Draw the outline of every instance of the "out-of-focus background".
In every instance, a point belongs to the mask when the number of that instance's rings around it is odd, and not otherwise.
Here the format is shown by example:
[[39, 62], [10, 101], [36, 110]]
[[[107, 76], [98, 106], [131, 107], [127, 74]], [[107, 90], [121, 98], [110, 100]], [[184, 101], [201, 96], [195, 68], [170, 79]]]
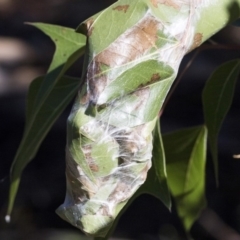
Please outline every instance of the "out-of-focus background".
[[[113, 0], [70, 0], [40, 0], [0, 0], [0, 240], [80, 240], [84, 238], [81, 232], [59, 218], [55, 213], [55, 209], [63, 202], [65, 195], [65, 167], [66, 119], [72, 106], [66, 109], [46, 138], [33, 162], [28, 166], [24, 172], [12, 217], [11, 224], [5, 223], [4, 218], [6, 211], [9, 182], [9, 169], [23, 133], [25, 117], [25, 108], [27, 89], [31, 81], [36, 77], [45, 73], [51, 60], [54, 50], [54, 46], [50, 39], [34, 27], [24, 24], [24, 22], [42, 22], [61, 25], [76, 28], [80, 22], [113, 3]], [[221, 131], [219, 141], [220, 186], [216, 189], [212, 162], [209, 154], [206, 174], [208, 207], [193, 226], [192, 233], [194, 239], [205, 240], [240, 240], [240, 160], [232, 158], [234, 154], [240, 154], [240, 84], [238, 80], [232, 106]], [[228, 60], [240, 57], [240, 29], [232, 24], [215, 36], [212, 40], [232, 46], [232, 50], [205, 50], [200, 52], [185, 75], [168, 104], [162, 118], [162, 131], [166, 132], [203, 123], [201, 99], [201, 94], [205, 81], [218, 65]], [[187, 239], [180, 222], [177, 217], [174, 207], [171, 214], [162, 203], [150, 196], [144, 195], [137, 199], [126, 212], [121, 219], [113, 239], [172, 240]], [[75, 76], [81, 76], [81, 60], [70, 69], [69, 74]], [[186, 64], [193, 57], [194, 52], [186, 56], [180, 68], [180, 73], [185, 68]]]

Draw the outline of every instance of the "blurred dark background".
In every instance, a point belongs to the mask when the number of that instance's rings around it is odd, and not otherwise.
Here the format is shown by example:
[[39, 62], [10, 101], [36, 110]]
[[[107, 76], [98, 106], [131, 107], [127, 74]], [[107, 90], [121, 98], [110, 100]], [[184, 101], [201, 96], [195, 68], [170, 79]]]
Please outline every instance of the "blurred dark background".
[[[32, 0], [0, 0], [0, 162], [0, 240], [80, 240], [84, 238], [81, 232], [59, 218], [55, 213], [55, 209], [64, 201], [65, 193], [65, 157], [66, 119], [70, 111], [71, 105], [66, 109], [54, 126], [43, 143], [35, 159], [24, 171], [10, 225], [4, 222], [6, 211], [9, 182], [9, 169], [22, 136], [24, 127], [26, 95], [28, 87], [32, 79], [46, 72], [54, 51], [54, 45], [43, 33], [31, 26], [23, 24], [26, 22], [42, 22], [61, 25], [76, 28], [80, 22], [113, 3], [113, 0], [104, 0], [100, 1], [92, 0], [44, 0], [40, 1]], [[234, 154], [240, 154], [240, 83], [238, 80], [232, 106], [222, 128], [219, 139], [219, 168], [220, 186], [216, 189], [213, 168], [210, 154], [208, 157], [206, 174], [208, 207], [193, 226], [192, 231], [193, 239], [219, 240], [240, 240], [240, 160], [232, 158]], [[162, 116], [162, 132], [166, 132], [203, 123], [201, 92], [206, 80], [217, 66], [226, 61], [240, 57], [240, 29], [235, 25], [230, 25], [213, 37], [212, 41], [226, 45], [233, 49], [213, 49], [200, 51], [191, 66], [185, 74], [169, 102]], [[168, 240], [174, 240], [187, 239], [177, 215], [174, 206], [171, 214], [162, 203], [150, 196], [144, 195], [137, 199], [123, 215], [115, 233], [113, 239]], [[81, 73], [81, 60], [70, 69], [68, 74], [79, 77]], [[184, 70], [187, 63], [193, 58], [195, 51], [185, 57], [181, 65], [180, 72]]]

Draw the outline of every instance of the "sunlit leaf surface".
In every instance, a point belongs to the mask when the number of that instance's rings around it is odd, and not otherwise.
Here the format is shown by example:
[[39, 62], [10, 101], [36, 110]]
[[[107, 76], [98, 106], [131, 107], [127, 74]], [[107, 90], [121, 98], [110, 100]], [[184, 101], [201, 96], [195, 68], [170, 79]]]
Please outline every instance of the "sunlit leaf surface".
[[199, 215], [201, 211], [206, 205], [205, 192], [205, 174], [206, 152], [207, 129], [203, 126], [180, 130], [163, 136], [163, 142], [166, 156], [168, 180], [168, 185], [175, 202], [179, 217], [180, 217], [186, 230], [189, 231], [192, 225]]

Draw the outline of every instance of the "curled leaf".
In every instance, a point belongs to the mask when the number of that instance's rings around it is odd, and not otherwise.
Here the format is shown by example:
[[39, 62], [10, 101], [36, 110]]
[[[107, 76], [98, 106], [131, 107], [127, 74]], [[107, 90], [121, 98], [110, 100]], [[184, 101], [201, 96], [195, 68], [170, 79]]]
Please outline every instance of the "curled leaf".
[[[105, 10], [86, 21], [79, 29], [84, 30], [88, 37], [87, 61], [84, 70], [84, 87], [79, 93], [68, 120], [68, 137], [66, 155], [67, 194], [64, 202], [57, 211], [61, 217], [75, 226], [83, 230], [86, 234], [101, 237], [106, 235], [118, 213], [146, 180], [148, 170], [151, 166], [152, 150], [152, 133], [161, 107], [172, 83], [177, 73], [178, 67], [183, 56], [192, 45], [194, 34], [195, 14], [198, 4], [187, 2], [177, 6], [170, 4], [165, 4], [163, 8], [175, 14], [175, 18], [164, 18], [162, 10], [162, 3], [156, 5], [153, 1], [140, 1], [120, 0]], [[155, 187], [151, 194], [161, 198]], [[163, 174], [164, 170], [159, 169], [158, 173]], [[166, 204], [169, 205], [169, 199], [166, 198]], [[113, 29], [116, 24], [120, 27]]]

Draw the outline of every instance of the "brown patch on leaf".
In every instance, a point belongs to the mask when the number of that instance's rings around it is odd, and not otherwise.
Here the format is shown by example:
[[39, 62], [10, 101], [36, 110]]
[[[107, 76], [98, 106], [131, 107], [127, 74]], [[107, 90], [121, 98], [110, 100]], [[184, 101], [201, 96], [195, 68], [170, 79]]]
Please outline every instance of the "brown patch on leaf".
[[156, 9], [158, 6], [158, 1], [156, 0], [151, 0], [151, 2]]
[[148, 171], [149, 170], [151, 166], [151, 162], [149, 161], [147, 165], [146, 163], [146, 165], [142, 171], [139, 177], [140, 180], [141, 178], [143, 182], [146, 180]]
[[96, 104], [99, 96], [104, 89], [107, 83], [107, 79], [106, 75], [101, 74], [101, 70], [100, 65], [102, 63], [96, 62], [94, 59], [90, 64], [88, 68], [87, 76], [89, 93], [90, 93], [92, 103]]
[[[109, 196], [107, 200], [111, 202], [118, 203], [123, 201], [129, 198], [129, 194], [131, 196], [132, 193], [131, 188], [131, 184], [128, 184], [124, 182], [127, 180], [123, 179], [122, 180], [121, 182], [119, 181], [116, 187], [113, 191]], [[128, 182], [132, 183], [130, 182], [133, 181], [133, 179], [130, 179], [132, 180]]]
[[109, 208], [107, 204], [102, 204], [98, 212], [99, 212], [100, 215], [105, 216], [112, 217], [111, 213], [110, 212]]
[[92, 25], [94, 21], [91, 17], [88, 21], [87, 19], [86, 26], [87, 32], [87, 36], [91, 36], [92, 32], [94, 28]]
[[[66, 176], [68, 184], [68, 191], [71, 192], [71, 196], [73, 197], [72, 201], [76, 204], [83, 202], [95, 195], [96, 191], [97, 192], [98, 188], [95, 182], [91, 181], [84, 173], [80, 166], [73, 159], [70, 152], [67, 149], [66, 154]], [[90, 145], [88, 145], [84, 147], [86, 147], [87, 151], [90, 151]]]
[[201, 45], [202, 41], [202, 39], [203, 35], [200, 33], [196, 33], [194, 37], [194, 45], [197, 47]]
[[80, 191], [76, 192], [78, 191], [75, 189], [79, 188], [80, 183], [79, 185], [78, 179], [77, 181], [74, 175], [73, 177], [73, 174], [71, 172], [67, 171], [66, 172], [66, 177], [68, 182], [71, 187], [70, 189], [72, 197], [73, 197], [74, 203], [78, 203], [81, 202], [81, 198], [82, 200], [85, 196], [85, 192], [80, 190]]
[[158, 4], [164, 4], [164, 5], [172, 7], [178, 10], [180, 9], [180, 5], [176, 3], [172, 0], [151, 0], [151, 2], [153, 5], [153, 6], [157, 8], [158, 6]]
[[91, 145], [84, 145], [86, 146], [82, 146], [83, 154], [84, 152], [85, 159], [88, 165], [91, 170], [91, 171], [96, 172], [100, 171], [99, 170], [99, 167], [98, 166], [94, 161], [91, 155], [92, 148]]
[[128, 30], [124, 33], [114, 42], [106, 49], [95, 57], [96, 61], [104, 64], [108, 66], [113, 67], [128, 63], [138, 58], [153, 47], [156, 47], [155, 43], [157, 39], [157, 32], [162, 26], [154, 17], [149, 14], [144, 18], [137, 24]]
[[[89, 65], [86, 77], [88, 83], [88, 87], [91, 98], [90, 101], [96, 105], [98, 97], [105, 88], [108, 80], [106, 75], [101, 74], [101, 65], [104, 64], [110, 67], [114, 67], [122, 65], [132, 61], [138, 58], [153, 47], [156, 47], [155, 43], [157, 39], [157, 31], [163, 27], [152, 15], [148, 14], [141, 21], [131, 28], [125, 32], [111, 44], [102, 52], [97, 55]], [[89, 19], [87, 23], [91, 29], [92, 21], [93, 20]]]
[[160, 80], [161, 77], [160, 77], [159, 73], [155, 73], [157, 74], [153, 74], [151, 78], [151, 83], [155, 82], [159, 80]]
[[86, 24], [87, 29], [90, 29], [91, 28], [94, 21], [91, 17], [90, 19], [87, 20], [85, 24]]
[[92, 18], [90, 18], [87, 20], [82, 24], [81, 23], [80, 30], [81, 32], [87, 36], [91, 36], [92, 32], [94, 28], [92, 25], [94, 23], [94, 19]]
[[93, 27], [89, 28], [89, 29], [87, 33], [88, 38], [90, 35], [91, 37], [94, 27]]
[[146, 88], [140, 89], [134, 92], [134, 93], [136, 96], [144, 99], [149, 96], [149, 91], [150, 91], [148, 87]]
[[113, 9], [113, 10], [122, 11], [125, 13], [126, 13], [129, 7], [129, 5], [120, 5], [114, 8]]
[[89, 101], [89, 93], [87, 92], [81, 97], [80, 102], [80, 104], [84, 105], [88, 103]]
[[203, 36], [201, 33], [196, 33], [194, 36], [192, 46], [191, 46], [189, 51], [187, 52], [189, 52], [198, 47], [201, 45]]
[[99, 166], [96, 164], [92, 162], [92, 163], [89, 164], [89, 168], [92, 170], [90, 171], [97, 172], [99, 171]]
[[141, 109], [146, 103], [149, 97], [150, 91], [149, 87], [144, 87], [146, 88], [142, 88], [134, 92], [134, 96], [135, 94], [139, 99], [138, 105], [137, 103], [134, 109], [134, 111], [136, 111], [140, 108]]
[[124, 145], [124, 150], [130, 154], [130, 155], [134, 155], [135, 154], [139, 151], [138, 144], [137, 142], [136, 144], [136, 142], [132, 140], [133, 141], [126, 141]]
[[84, 199], [86, 199], [87, 193], [87, 192], [83, 190], [81, 186], [82, 186], [81, 182], [79, 180], [80, 174], [77, 167], [78, 166], [76, 162], [70, 156], [68, 151], [66, 151], [66, 164], [66, 176], [69, 188], [68, 191], [71, 192], [71, 193], [73, 200], [76, 204], [80, 202]]
[[92, 148], [91, 145], [86, 145], [82, 146], [82, 149], [84, 154], [87, 161], [90, 160], [91, 160], [91, 152]]
[[151, 81], [146, 82], [148, 83], [141, 84], [137, 87], [140, 88], [141, 88], [149, 85], [153, 83], [158, 81], [158, 79], [159, 81], [161, 77], [160, 77], [159, 73], [154, 73], [156, 74], [152, 74], [152, 76], [150, 80]]

